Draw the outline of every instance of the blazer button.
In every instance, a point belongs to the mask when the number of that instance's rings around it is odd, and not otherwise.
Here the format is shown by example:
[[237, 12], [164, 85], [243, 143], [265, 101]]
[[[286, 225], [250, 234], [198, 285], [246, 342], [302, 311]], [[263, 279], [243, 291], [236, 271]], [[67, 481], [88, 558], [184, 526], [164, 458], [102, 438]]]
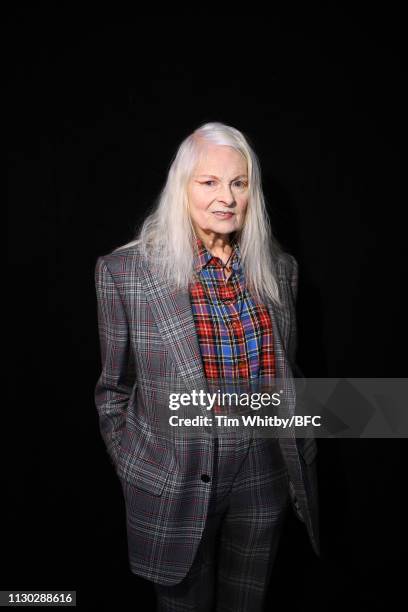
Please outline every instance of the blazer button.
[[201, 476], [201, 480], [204, 482], [209, 482], [211, 480], [210, 476], [206, 474], [202, 474]]

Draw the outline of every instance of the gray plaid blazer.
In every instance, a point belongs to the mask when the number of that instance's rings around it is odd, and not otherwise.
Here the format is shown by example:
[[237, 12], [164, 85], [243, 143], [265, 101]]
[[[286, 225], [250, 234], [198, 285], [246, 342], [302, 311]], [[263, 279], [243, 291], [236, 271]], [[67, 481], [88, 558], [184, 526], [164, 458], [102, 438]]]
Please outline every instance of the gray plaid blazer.
[[[95, 389], [95, 400], [102, 437], [123, 489], [126, 509], [129, 561], [132, 572], [154, 582], [170, 585], [180, 583], [192, 564], [205, 525], [211, 488], [203, 474], [212, 475], [214, 437], [206, 435], [185, 437], [176, 441], [157, 426], [161, 416], [169, 411], [163, 388], [184, 392], [207, 387], [188, 291], [174, 291], [141, 258], [138, 248], [135, 244], [97, 258], [95, 276], [102, 370]], [[303, 376], [295, 363], [297, 340], [295, 308], [298, 282], [298, 263], [290, 253], [282, 253], [276, 263], [283, 308], [267, 303], [273, 326], [277, 378], [284, 379], [285, 395], [295, 402], [294, 376]], [[320, 554], [318, 523], [318, 497], [316, 473], [316, 441], [312, 438], [295, 438], [294, 433], [290, 437], [280, 438], [279, 442], [289, 475], [292, 506], [298, 519], [304, 523], [316, 555]]]

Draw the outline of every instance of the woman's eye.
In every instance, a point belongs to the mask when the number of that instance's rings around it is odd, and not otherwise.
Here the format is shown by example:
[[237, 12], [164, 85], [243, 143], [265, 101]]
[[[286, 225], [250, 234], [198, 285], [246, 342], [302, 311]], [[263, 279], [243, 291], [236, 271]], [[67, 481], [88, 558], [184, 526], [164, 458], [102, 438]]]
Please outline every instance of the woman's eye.
[[[240, 181], [235, 181], [234, 184], [241, 188], [241, 187], [245, 187], [245, 185], [246, 185], [244, 181], [238, 180]], [[211, 186], [215, 181], [209, 180], [202, 183], [205, 185]]]

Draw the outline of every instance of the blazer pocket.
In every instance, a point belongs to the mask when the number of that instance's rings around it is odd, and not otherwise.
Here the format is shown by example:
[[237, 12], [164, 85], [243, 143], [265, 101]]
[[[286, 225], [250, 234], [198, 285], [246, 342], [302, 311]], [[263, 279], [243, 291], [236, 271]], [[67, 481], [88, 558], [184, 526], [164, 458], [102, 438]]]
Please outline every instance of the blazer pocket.
[[123, 435], [121, 443], [121, 448], [117, 465], [117, 473], [120, 479], [137, 488], [157, 496], [161, 495], [170, 473], [171, 454], [163, 438], [156, 437], [152, 434], [148, 435], [144, 432], [140, 430], [135, 430], [127, 428]]

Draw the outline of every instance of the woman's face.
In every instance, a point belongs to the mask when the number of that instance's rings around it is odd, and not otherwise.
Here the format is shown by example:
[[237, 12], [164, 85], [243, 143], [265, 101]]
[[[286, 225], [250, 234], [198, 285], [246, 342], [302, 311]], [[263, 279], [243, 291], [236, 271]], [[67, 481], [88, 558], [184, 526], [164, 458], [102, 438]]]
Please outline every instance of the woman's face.
[[242, 228], [248, 201], [248, 186], [247, 163], [244, 157], [237, 151], [229, 146], [206, 144], [187, 187], [189, 207], [192, 222], [196, 232], [199, 237], [211, 236], [213, 238], [221, 235], [225, 237], [231, 233]]

